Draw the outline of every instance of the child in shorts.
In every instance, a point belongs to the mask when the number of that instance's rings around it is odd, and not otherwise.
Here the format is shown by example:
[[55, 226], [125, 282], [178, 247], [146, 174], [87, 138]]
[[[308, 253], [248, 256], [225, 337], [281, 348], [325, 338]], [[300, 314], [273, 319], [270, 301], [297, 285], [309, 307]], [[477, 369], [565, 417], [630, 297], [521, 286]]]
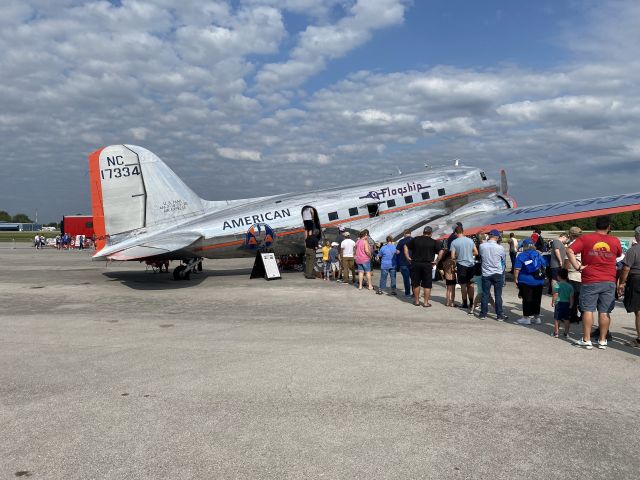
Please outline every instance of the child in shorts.
[[329, 259], [331, 266], [331, 270], [333, 274], [334, 280], [337, 280], [340, 271], [340, 267], [339, 250], [338, 251], [339, 246], [337, 242], [331, 242], [331, 248], [329, 252]]
[[330, 252], [331, 248], [330, 247], [330, 242], [326, 239], [322, 248], [323, 273], [324, 280], [329, 281], [330, 271], [331, 273]]
[[554, 309], [554, 327], [553, 338], [559, 338], [559, 325], [561, 320], [564, 324], [564, 331], [563, 336], [567, 339], [570, 327], [571, 310], [574, 300], [574, 290], [571, 284], [568, 283], [568, 270], [563, 268], [558, 271], [557, 280], [553, 287], [553, 293], [551, 305]]
[[[473, 278], [474, 284], [475, 282], [476, 294], [473, 303], [468, 312], [468, 315], [473, 315], [477, 307], [479, 307], [481, 303], [483, 290], [482, 285], [482, 275], [476, 274]], [[495, 302], [490, 292], [489, 293], [488, 303], [495, 309]]]
[[446, 286], [446, 301], [445, 306], [452, 307], [456, 306], [454, 302], [455, 297], [456, 277], [456, 262], [449, 256], [442, 262], [442, 269], [440, 273], [443, 278], [444, 278]]

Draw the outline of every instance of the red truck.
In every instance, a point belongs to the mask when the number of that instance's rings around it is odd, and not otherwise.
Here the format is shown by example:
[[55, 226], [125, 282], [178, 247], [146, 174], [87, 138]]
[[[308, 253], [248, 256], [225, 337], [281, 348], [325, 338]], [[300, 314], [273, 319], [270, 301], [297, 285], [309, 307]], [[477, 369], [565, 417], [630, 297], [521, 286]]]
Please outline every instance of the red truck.
[[86, 239], [92, 239], [94, 234], [93, 221], [93, 217], [86, 215], [70, 215], [64, 216], [61, 222], [61, 234], [68, 233], [73, 239], [78, 235], [84, 235]]

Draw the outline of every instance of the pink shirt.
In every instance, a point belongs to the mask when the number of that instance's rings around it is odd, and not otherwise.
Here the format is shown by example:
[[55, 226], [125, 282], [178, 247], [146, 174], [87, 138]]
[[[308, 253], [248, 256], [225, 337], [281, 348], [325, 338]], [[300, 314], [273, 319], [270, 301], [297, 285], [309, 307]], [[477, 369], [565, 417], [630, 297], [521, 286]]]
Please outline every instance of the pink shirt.
[[356, 243], [355, 261], [359, 264], [363, 264], [369, 262], [370, 258], [365, 249], [368, 247], [368, 241], [364, 239], [359, 239]]

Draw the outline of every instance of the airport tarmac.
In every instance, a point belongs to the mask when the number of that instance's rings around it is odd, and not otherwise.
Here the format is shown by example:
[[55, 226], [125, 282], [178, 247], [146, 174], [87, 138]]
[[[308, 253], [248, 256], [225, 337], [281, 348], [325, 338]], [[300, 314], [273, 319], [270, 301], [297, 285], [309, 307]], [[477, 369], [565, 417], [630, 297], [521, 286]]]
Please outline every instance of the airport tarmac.
[[[89, 253], [0, 247], [0, 325], [2, 348], [0, 352], [0, 478], [77, 479], [377, 478], [529, 479], [637, 478], [640, 471], [640, 350], [623, 344], [635, 337], [632, 319], [619, 304], [613, 315], [613, 340], [607, 350], [584, 350], [551, 336], [550, 296], [543, 297], [544, 326], [528, 327], [477, 318], [443, 306], [443, 286], [435, 285], [432, 308], [415, 307], [402, 296], [377, 295], [345, 285], [305, 279], [301, 273], [284, 273], [282, 281], [248, 280], [251, 260], [205, 261], [205, 271], [189, 281], [174, 282], [169, 274], [147, 273], [143, 264], [91, 262]], [[521, 311], [512, 283], [505, 292], [506, 310], [514, 320]]]

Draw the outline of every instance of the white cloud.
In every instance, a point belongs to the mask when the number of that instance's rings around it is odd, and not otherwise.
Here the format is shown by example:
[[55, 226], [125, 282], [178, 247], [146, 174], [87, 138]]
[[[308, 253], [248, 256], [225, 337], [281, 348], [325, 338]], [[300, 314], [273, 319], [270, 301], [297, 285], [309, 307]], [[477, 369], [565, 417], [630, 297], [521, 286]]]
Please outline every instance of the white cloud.
[[294, 153], [289, 153], [285, 155], [286, 161], [290, 163], [312, 163], [320, 165], [326, 165], [331, 162], [331, 158], [329, 155], [317, 153], [304, 153], [296, 152]]
[[358, 120], [363, 124], [370, 125], [382, 125], [380, 126], [395, 124], [409, 124], [415, 122], [415, 116], [402, 113], [392, 114], [394, 113], [389, 113], [376, 109], [366, 109], [357, 112], [353, 112], [348, 110], [344, 111], [343, 115], [348, 118], [354, 118]]
[[292, 52], [290, 59], [286, 62], [267, 64], [258, 73], [256, 77], [259, 88], [269, 90], [276, 88], [297, 86], [301, 84], [312, 75], [324, 69], [328, 60], [341, 57], [350, 51], [366, 42], [371, 36], [374, 30], [399, 24], [403, 21], [405, 8], [403, 0], [358, 0], [349, 10], [347, 14], [336, 23], [328, 25], [309, 25], [299, 36], [299, 42]]
[[218, 154], [226, 158], [236, 160], [243, 160], [254, 161], [256, 162], [261, 160], [261, 153], [257, 151], [232, 148], [228, 147], [218, 147], [217, 150]]
[[[640, 3], [630, 2], [602, 5], [588, 15], [593, 21], [588, 28], [574, 29], [569, 60], [554, 68], [524, 68], [512, 65], [489, 68], [459, 68], [443, 65], [397, 72], [353, 72], [315, 90], [295, 87], [368, 41], [376, 30], [402, 24], [408, 2], [389, 0], [380, 1], [244, 0], [239, 2], [186, 0], [122, 1], [122, 5], [74, 0], [5, 0], [0, 25], [0, 141], [3, 146], [0, 168], [12, 174], [0, 177], [1, 209], [15, 210], [39, 202], [39, 211], [55, 220], [62, 209], [75, 211], [80, 198], [89, 206], [85, 155], [104, 144], [136, 142], [156, 152], [203, 197], [213, 199], [238, 197], [267, 186], [275, 193], [300, 189], [306, 179], [319, 188], [349, 183], [356, 168], [361, 179], [379, 177], [381, 172], [410, 171], [458, 158], [491, 171], [510, 169], [510, 182], [520, 201], [535, 202], [541, 189], [531, 187], [531, 175], [549, 189], [548, 200], [610, 193], [609, 171], [628, 172], [615, 177], [617, 191], [637, 190], [634, 173], [640, 160], [637, 133], [640, 128], [640, 70], [634, 49]], [[287, 10], [308, 21], [299, 34], [286, 31]], [[57, 206], [47, 201], [54, 192], [61, 192]], [[237, 168], [245, 160], [252, 168]], [[69, 159], [60, 170], [59, 158]]]
[[446, 133], [450, 132], [463, 134], [464, 135], [478, 135], [477, 129], [473, 128], [473, 120], [467, 117], [457, 117], [442, 121], [425, 121], [421, 122], [422, 129], [431, 134]]
[[149, 129], [145, 127], [136, 127], [129, 129], [129, 131], [132, 137], [136, 140], [145, 140], [150, 133], [151, 133]]

